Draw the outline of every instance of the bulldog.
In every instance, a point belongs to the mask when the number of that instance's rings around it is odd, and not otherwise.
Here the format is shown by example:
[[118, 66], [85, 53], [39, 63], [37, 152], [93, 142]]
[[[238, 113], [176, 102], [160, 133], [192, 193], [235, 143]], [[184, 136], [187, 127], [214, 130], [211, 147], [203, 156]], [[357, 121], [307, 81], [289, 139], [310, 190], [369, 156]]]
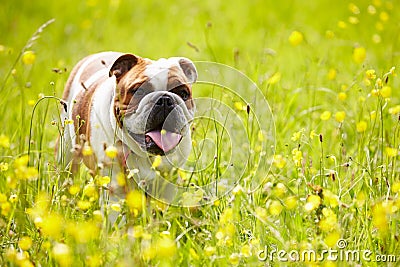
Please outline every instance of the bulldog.
[[[112, 161], [105, 152], [108, 147], [113, 146], [119, 148], [118, 161], [118, 168], [128, 167], [137, 169], [140, 177], [147, 178], [152, 177], [152, 162], [155, 156], [161, 156], [162, 160], [161, 168], [165, 170], [180, 166], [185, 163], [191, 150], [191, 140], [190, 125], [194, 115], [195, 106], [192, 97], [192, 84], [197, 80], [197, 72], [195, 66], [189, 59], [181, 57], [163, 58], [156, 61], [134, 55], [115, 52], [104, 52], [91, 55], [81, 60], [73, 69], [66, 84], [63, 98], [65, 102], [62, 118], [64, 129], [63, 138], [65, 158], [77, 167], [83, 159], [85, 165], [95, 173], [99, 172], [99, 166], [106, 166]], [[92, 148], [85, 153], [85, 147]]]

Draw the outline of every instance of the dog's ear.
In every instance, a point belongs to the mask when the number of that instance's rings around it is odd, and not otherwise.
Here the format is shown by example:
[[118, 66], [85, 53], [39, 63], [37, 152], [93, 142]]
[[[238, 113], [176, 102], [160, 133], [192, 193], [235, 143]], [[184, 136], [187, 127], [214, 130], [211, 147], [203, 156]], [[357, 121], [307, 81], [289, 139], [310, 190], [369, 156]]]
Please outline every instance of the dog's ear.
[[109, 76], [111, 77], [111, 76], [115, 75], [117, 79], [118, 82], [122, 76], [138, 63], [138, 59], [135, 55], [131, 54], [123, 54], [125, 55], [120, 56], [113, 64], [109, 72]]
[[191, 60], [181, 57], [183, 58], [179, 58], [179, 62], [178, 60], [180, 66], [183, 71], [183, 72], [187, 78], [189, 83], [193, 83], [196, 82], [198, 76], [197, 75], [197, 71], [195, 66]]

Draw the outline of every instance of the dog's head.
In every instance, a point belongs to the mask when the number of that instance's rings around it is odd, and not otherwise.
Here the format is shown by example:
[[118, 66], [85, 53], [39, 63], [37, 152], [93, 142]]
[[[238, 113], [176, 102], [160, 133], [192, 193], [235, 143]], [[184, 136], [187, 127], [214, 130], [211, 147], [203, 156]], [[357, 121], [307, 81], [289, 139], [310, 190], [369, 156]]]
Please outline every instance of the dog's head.
[[120, 127], [124, 128], [129, 136], [135, 141], [137, 147], [131, 147], [134, 151], [138, 148], [143, 152], [155, 155], [165, 155], [171, 153], [181, 144], [185, 147], [190, 146], [190, 123], [193, 118], [195, 106], [192, 97], [192, 84], [197, 80], [197, 72], [193, 63], [186, 58], [176, 57], [154, 61], [129, 54], [125, 54], [118, 58], [113, 64], [110, 70], [110, 77], [115, 76], [117, 82], [114, 100], [114, 114]]

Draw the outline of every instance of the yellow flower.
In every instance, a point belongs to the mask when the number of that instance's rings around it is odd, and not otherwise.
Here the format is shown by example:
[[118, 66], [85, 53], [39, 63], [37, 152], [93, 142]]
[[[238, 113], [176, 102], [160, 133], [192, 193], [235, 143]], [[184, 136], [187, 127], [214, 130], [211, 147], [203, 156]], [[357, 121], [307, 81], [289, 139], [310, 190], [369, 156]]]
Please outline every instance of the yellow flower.
[[241, 255], [242, 255], [247, 258], [252, 256], [251, 248], [250, 246], [246, 244], [247, 245], [244, 245], [241, 249]]
[[342, 123], [344, 120], [346, 116], [346, 113], [343, 111], [338, 111], [340, 112], [336, 112], [335, 115], [335, 120], [338, 122]]
[[117, 175], [116, 179], [117, 183], [120, 187], [122, 187], [126, 185], [126, 178], [124, 173], [123, 172], [119, 172]]
[[326, 121], [324, 120], [329, 120], [331, 116], [331, 112], [329, 111], [325, 111], [320, 115], [320, 119]]
[[389, 20], [389, 14], [387, 12], [383, 11], [379, 14], [379, 17], [381, 21], [385, 22]]
[[326, 236], [324, 240], [325, 244], [330, 248], [332, 248], [336, 246], [338, 240], [340, 239], [340, 235], [337, 231], [333, 231]]
[[294, 196], [291, 196], [287, 197], [284, 201], [284, 203], [287, 209], [289, 210], [294, 209], [297, 205], [297, 198]]
[[10, 146], [10, 142], [9, 137], [5, 136], [7, 135], [1, 134], [0, 137], [0, 147], [7, 148], [11, 147]]
[[315, 133], [315, 130], [311, 130], [309, 136], [312, 141], [314, 138], [314, 137], [319, 136], [319, 135]]
[[90, 208], [92, 205], [90, 201], [84, 200], [80, 200], [77, 202], [77, 206], [79, 209], [84, 211], [90, 209]]
[[296, 46], [302, 43], [304, 38], [302, 33], [298, 31], [296, 31], [296, 30], [292, 32], [289, 37], [289, 41], [291, 45]]
[[306, 211], [310, 212], [311, 211], [317, 208], [318, 208], [321, 203], [321, 198], [317, 195], [310, 195], [307, 199], [307, 201], [304, 207]]
[[28, 100], [28, 105], [30, 106], [34, 106], [36, 102], [35, 100]]
[[331, 30], [327, 30], [325, 33], [325, 37], [328, 39], [333, 39], [335, 37], [335, 33]]
[[99, 229], [94, 221], [85, 221], [77, 223], [73, 222], [68, 223], [66, 228], [66, 232], [73, 237], [75, 241], [81, 244], [85, 244], [89, 242], [98, 238], [99, 236]]
[[68, 190], [71, 195], [75, 195], [75, 194], [79, 193], [80, 190], [80, 186], [76, 184], [72, 185], [71, 185]]
[[344, 92], [340, 92], [338, 95], [338, 99], [341, 101], [343, 101], [347, 99], [347, 94]]
[[164, 238], [160, 238], [156, 243], [156, 246], [157, 256], [161, 258], [165, 258], [170, 259], [176, 255], [177, 249], [175, 241], [169, 238], [165, 237]]
[[0, 172], [4, 172], [8, 170], [9, 166], [8, 163], [2, 162], [0, 162]]
[[333, 193], [330, 191], [326, 189], [322, 191], [324, 192], [323, 193], [324, 201], [326, 205], [331, 207], [334, 208], [338, 206], [339, 204], [339, 200], [338, 196]]
[[65, 244], [61, 243], [56, 243], [53, 248], [52, 251], [54, 258], [58, 263], [61, 266], [71, 266], [72, 262], [71, 253], [69, 246]]
[[23, 64], [27, 65], [31, 65], [34, 64], [36, 57], [35, 53], [32, 51], [25, 51], [22, 56], [22, 60]]
[[210, 257], [214, 255], [215, 255], [216, 252], [216, 248], [212, 246], [207, 246], [204, 248], [204, 252], [206, 256]]
[[280, 155], [274, 155], [273, 158], [273, 163], [276, 167], [280, 169], [284, 168], [286, 164], [286, 160], [283, 156], [279, 154]]
[[389, 86], [383, 86], [381, 90], [380, 91], [381, 96], [385, 98], [389, 98], [391, 95], [391, 87]]
[[386, 155], [389, 157], [396, 157], [398, 154], [398, 150], [396, 148], [386, 147], [385, 150]]
[[41, 232], [44, 236], [51, 237], [55, 239], [57, 239], [61, 237], [62, 228], [63, 224], [63, 219], [60, 215], [56, 214], [48, 214], [50, 215], [46, 216], [40, 224]]
[[370, 69], [366, 71], [366, 75], [367, 79], [372, 80], [376, 79], [376, 74], [374, 69]]
[[200, 258], [196, 251], [192, 248], [191, 249], [190, 247], [189, 252], [191, 256], [194, 260], [199, 260]]
[[348, 6], [349, 10], [354, 14], [356, 14], [354, 15], [360, 14], [360, 10], [358, 6], [353, 3], [350, 3]]
[[301, 151], [296, 148], [292, 150], [292, 157], [294, 162], [296, 166], [301, 166], [302, 159], [302, 155], [303, 156]]
[[362, 120], [360, 121], [356, 124], [356, 128], [357, 132], [361, 133], [365, 131], [366, 131], [368, 125], [366, 124], [368, 123]]
[[91, 182], [84, 187], [83, 191], [83, 195], [88, 197], [91, 198], [97, 199], [98, 197], [98, 192], [97, 187], [93, 184], [95, 183]]
[[102, 186], [107, 186], [110, 182], [111, 180], [109, 176], [97, 176], [97, 185]]
[[229, 258], [229, 260], [228, 258], [230, 264], [234, 265], [238, 265], [240, 262], [240, 255], [237, 253], [232, 253]]
[[108, 157], [112, 159], [116, 157], [118, 154], [118, 149], [114, 146], [110, 145], [112, 146], [108, 146], [105, 151], [105, 152], [107, 156]]
[[258, 141], [263, 142], [264, 140], [264, 135], [262, 130], [259, 130], [257, 134]]
[[232, 222], [233, 214], [233, 209], [231, 208], [226, 208], [221, 215], [219, 220], [220, 224], [226, 224], [230, 222], [231, 220]]
[[400, 192], [400, 182], [395, 182], [392, 186], [391, 190], [392, 190], [393, 193], [397, 193]]
[[362, 46], [354, 48], [353, 53], [353, 60], [358, 64], [359, 64], [363, 63], [366, 57], [366, 49], [363, 47]]
[[273, 202], [272, 200], [268, 208], [270, 214], [274, 216], [278, 216], [282, 211], [283, 207], [279, 201], [275, 200]]
[[286, 186], [282, 183], [279, 183], [274, 187], [273, 192], [276, 197], [280, 198], [284, 196], [286, 194], [287, 190]]
[[83, 147], [82, 150], [82, 155], [85, 156], [89, 156], [93, 155], [93, 151], [90, 145], [86, 142]]
[[339, 22], [338, 20], [337, 26], [342, 29], [345, 29], [347, 26], [346, 22], [345, 22], [341, 20]]
[[10, 203], [16, 203], [18, 201], [18, 197], [17, 194], [11, 194], [9, 198]]
[[152, 164], [152, 168], [154, 169], [160, 166], [162, 162], [162, 157], [157, 155], [157, 156], [154, 157], [154, 160]]
[[396, 115], [400, 113], [400, 105], [396, 105], [396, 106], [389, 108], [388, 112], [392, 115]]
[[329, 80], [334, 80], [336, 78], [337, 74], [337, 73], [336, 69], [332, 68], [330, 68], [328, 72], [327, 77]]
[[353, 24], [354, 25], [359, 23], [359, 19], [358, 18], [354, 16], [350, 16], [348, 19], [349, 23]]
[[262, 207], [256, 207], [255, 212], [257, 216], [258, 217], [262, 220], [266, 220], [268, 217], [268, 215], [266, 209]]
[[375, 205], [374, 205], [372, 209], [372, 218], [373, 216], [372, 222], [375, 227], [383, 233], [385, 233], [388, 229], [388, 223], [387, 212], [386, 208], [381, 204], [383, 203], [379, 203]]
[[30, 249], [32, 246], [32, 240], [29, 236], [25, 236], [23, 237], [19, 240], [18, 245], [21, 249], [25, 251]]
[[9, 212], [10, 212], [12, 207], [10, 203], [9, 202], [5, 202], [1, 204], [0, 207], [1, 211], [1, 215], [6, 216], [8, 216]]
[[295, 142], [299, 140], [300, 139], [302, 134], [304, 130], [305, 129], [303, 129], [299, 131], [294, 133], [293, 134], [291, 138], [291, 140]]
[[131, 212], [138, 212], [142, 211], [143, 207], [145, 204], [145, 197], [141, 192], [137, 190], [134, 190], [127, 193], [126, 200], [127, 206], [130, 208]]

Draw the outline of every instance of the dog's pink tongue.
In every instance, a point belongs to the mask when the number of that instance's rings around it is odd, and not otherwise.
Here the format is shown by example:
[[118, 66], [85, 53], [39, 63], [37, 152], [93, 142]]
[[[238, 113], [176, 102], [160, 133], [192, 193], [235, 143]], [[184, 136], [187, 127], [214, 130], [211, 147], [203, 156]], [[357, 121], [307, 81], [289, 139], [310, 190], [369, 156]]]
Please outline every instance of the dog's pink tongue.
[[182, 136], [179, 134], [167, 131], [163, 131], [163, 132], [155, 130], [147, 133], [145, 134], [148, 136], [155, 142], [157, 146], [163, 150], [164, 152], [168, 152], [176, 146], [177, 146], [180, 141]]

